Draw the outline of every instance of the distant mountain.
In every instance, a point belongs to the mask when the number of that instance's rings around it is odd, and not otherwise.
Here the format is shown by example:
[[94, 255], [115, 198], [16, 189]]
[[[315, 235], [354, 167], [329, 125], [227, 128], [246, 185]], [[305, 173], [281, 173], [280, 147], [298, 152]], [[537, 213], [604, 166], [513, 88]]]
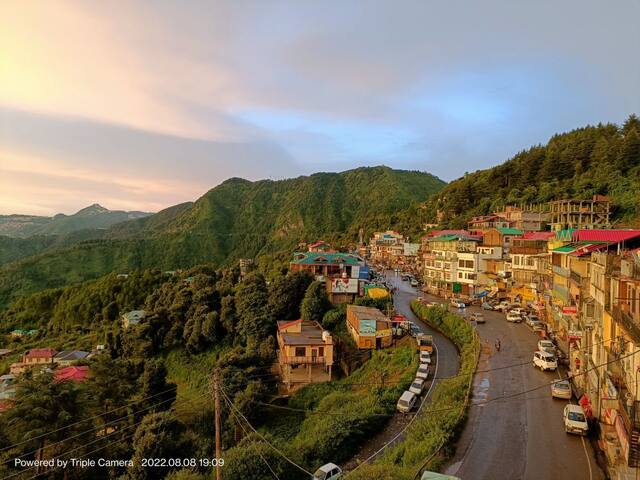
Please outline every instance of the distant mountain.
[[385, 228], [397, 222], [399, 213], [414, 208], [443, 187], [445, 182], [425, 172], [394, 170], [384, 166], [351, 170], [340, 173], [322, 173], [279, 181], [266, 180], [254, 182], [237, 178], [229, 179], [208, 192], [194, 203], [177, 205], [149, 217], [137, 219], [112, 226], [97, 240], [88, 240], [66, 248], [49, 250], [44, 253], [15, 262], [0, 269], [0, 306], [22, 294], [94, 278], [113, 271], [125, 272], [135, 268], [176, 269], [202, 263], [225, 264], [241, 258], [288, 256], [299, 242], [321, 238], [336, 242], [354, 242], [361, 227], [368, 234], [376, 228]]
[[81, 230], [94, 229], [104, 229], [123, 221], [148, 217], [151, 213], [135, 211], [111, 211], [98, 204], [93, 204], [71, 215], [58, 214], [52, 217], [21, 215], [6, 215], [0, 216], [0, 235], [16, 238], [26, 238], [36, 236], [63, 235]]

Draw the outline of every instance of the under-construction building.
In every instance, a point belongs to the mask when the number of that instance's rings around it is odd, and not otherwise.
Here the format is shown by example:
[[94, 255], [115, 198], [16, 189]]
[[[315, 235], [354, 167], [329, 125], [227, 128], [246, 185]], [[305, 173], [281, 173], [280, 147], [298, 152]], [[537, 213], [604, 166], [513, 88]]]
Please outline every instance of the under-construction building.
[[560, 200], [556, 200], [549, 203], [551, 218], [551, 228], [554, 232], [566, 229], [606, 229], [610, 228], [610, 209], [611, 203], [608, 197], [600, 195], [596, 195], [590, 200], [568, 199]]

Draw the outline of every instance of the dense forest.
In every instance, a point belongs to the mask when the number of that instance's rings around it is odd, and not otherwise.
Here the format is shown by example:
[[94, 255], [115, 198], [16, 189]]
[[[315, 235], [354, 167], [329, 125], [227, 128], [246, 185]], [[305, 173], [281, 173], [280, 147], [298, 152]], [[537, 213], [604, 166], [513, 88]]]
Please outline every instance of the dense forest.
[[[276, 349], [275, 336], [276, 320], [302, 318], [319, 321], [341, 339], [341, 353], [350, 359], [352, 346], [344, 330], [345, 308], [332, 308], [324, 288], [306, 273], [281, 274], [268, 284], [260, 273], [251, 272], [241, 280], [238, 269], [201, 266], [181, 272], [137, 271], [127, 277], [111, 275], [79, 285], [44, 291], [22, 298], [1, 315], [0, 347], [17, 351], [8, 361], [15, 361], [22, 350], [37, 347], [90, 349], [97, 343], [106, 344], [107, 350], [88, 361], [92, 374], [87, 383], [55, 382], [50, 374], [32, 376], [27, 372], [18, 384], [15, 406], [0, 416], [0, 476], [14, 473], [8, 458], [63, 458], [78, 457], [135, 460], [134, 465], [100, 469], [55, 471], [46, 475], [51, 478], [114, 478], [125, 473], [131, 479], [162, 478], [172, 470], [171, 478], [201, 478], [211, 467], [140, 469], [140, 458], [212, 458], [212, 408], [210, 380], [214, 368], [219, 370], [224, 391], [223, 440], [226, 478], [270, 478], [257, 452], [269, 457], [282, 478], [299, 478], [299, 473], [266, 446], [259, 436], [246, 429], [249, 423], [308, 469], [314, 469], [329, 457], [342, 462], [355, 452], [359, 444], [387, 419], [401, 390], [409, 384], [415, 370], [416, 355], [409, 347], [379, 353], [347, 379], [308, 387], [295, 394], [285, 411], [272, 410], [270, 400], [277, 396], [275, 377], [271, 371]], [[119, 317], [131, 308], [145, 308], [146, 318], [138, 324], [125, 329]], [[15, 340], [5, 333], [17, 325], [39, 329], [37, 336]], [[372, 389], [385, 370], [392, 381]], [[314, 410], [334, 412], [329, 418], [303, 412]]]
[[444, 182], [427, 173], [395, 170], [385, 167], [361, 168], [340, 173], [320, 173], [288, 180], [251, 182], [237, 178], [228, 180], [216, 187], [192, 204], [182, 204], [149, 217], [118, 224], [102, 234], [98, 240], [87, 240], [66, 248], [55, 249], [6, 265], [0, 269], [0, 308], [23, 294], [96, 278], [110, 272], [125, 272], [138, 268], [157, 268], [171, 270], [203, 263], [228, 264], [240, 258], [262, 258], [266, 270], [278, 269], [299, 242], [322, 238], [339, 245], [356, 240], [360, 227], [368, 234], [393, 222], [398, 212], [423, 201], [444, 186]]
[[537, 145], [519, 153], [507, 162], [490, 169], [469, 173], [448, 185], [425, 204], [425, 218], [429, 221], [435, 221], [437, 212], [441, 210], [444, 214], [444, 226], [463, 227], [471, 216], [490, 213], [510, 204], [530, 204], [565, 198], [590, 198], [595, 194], [610, 195], [615, 208], [613, 217], [619, 225], [628, 224], [637, 225], [640, 218], [640, 119], [632, 114], [621, 127], [611, 124], [583, 127], [567, 133], [553, 136], [546, 145]]

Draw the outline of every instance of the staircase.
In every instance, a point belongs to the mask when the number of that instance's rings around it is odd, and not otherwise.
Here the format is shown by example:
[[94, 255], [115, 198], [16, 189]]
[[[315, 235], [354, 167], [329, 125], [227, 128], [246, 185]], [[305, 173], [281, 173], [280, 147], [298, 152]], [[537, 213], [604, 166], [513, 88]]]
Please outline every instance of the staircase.
[[628, 466], [636, 468], [640, 466], [640, 401], [634, 402], [633, 415], [631, 420], [632, 428], [629, 441], [629, 449]]

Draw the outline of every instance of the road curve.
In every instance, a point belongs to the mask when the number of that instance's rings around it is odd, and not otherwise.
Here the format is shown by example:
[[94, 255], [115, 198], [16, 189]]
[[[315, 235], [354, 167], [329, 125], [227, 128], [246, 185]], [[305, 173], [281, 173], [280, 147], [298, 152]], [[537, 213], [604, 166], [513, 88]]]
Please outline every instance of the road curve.
[[[551, 398], [550, 389], [545, 387], [511, 399], [471, 407], [470, 416], [457, 447], [456, 454], [444, 472], [464, 479], [525, 480], [562, 479], [599, 480], [604, 478], [604, 474], [596, 463], [594, 452], [589, 442], [584, 442], [581, 437], [565, 434], [562, 417], [565, 401]], [[539, 338], [524, 324], [507, 323], [502, 313], [483, 312], [487, 322], [478, 326], [477, 330], [483, 343], [479, 371], [521, 363], [526, 364], [505, 369], [475, 374], [472, 403], [525, 391], [550, 382], [559, 375], [552, 372], [544, 373], [533, 367], [530, 362]], [[500, 338], [502, 347], [500, 352], [494, 352], [493, 345], [496, 338]], [[479, 311], [479, 307], [470, 307], [469, 311]]]

